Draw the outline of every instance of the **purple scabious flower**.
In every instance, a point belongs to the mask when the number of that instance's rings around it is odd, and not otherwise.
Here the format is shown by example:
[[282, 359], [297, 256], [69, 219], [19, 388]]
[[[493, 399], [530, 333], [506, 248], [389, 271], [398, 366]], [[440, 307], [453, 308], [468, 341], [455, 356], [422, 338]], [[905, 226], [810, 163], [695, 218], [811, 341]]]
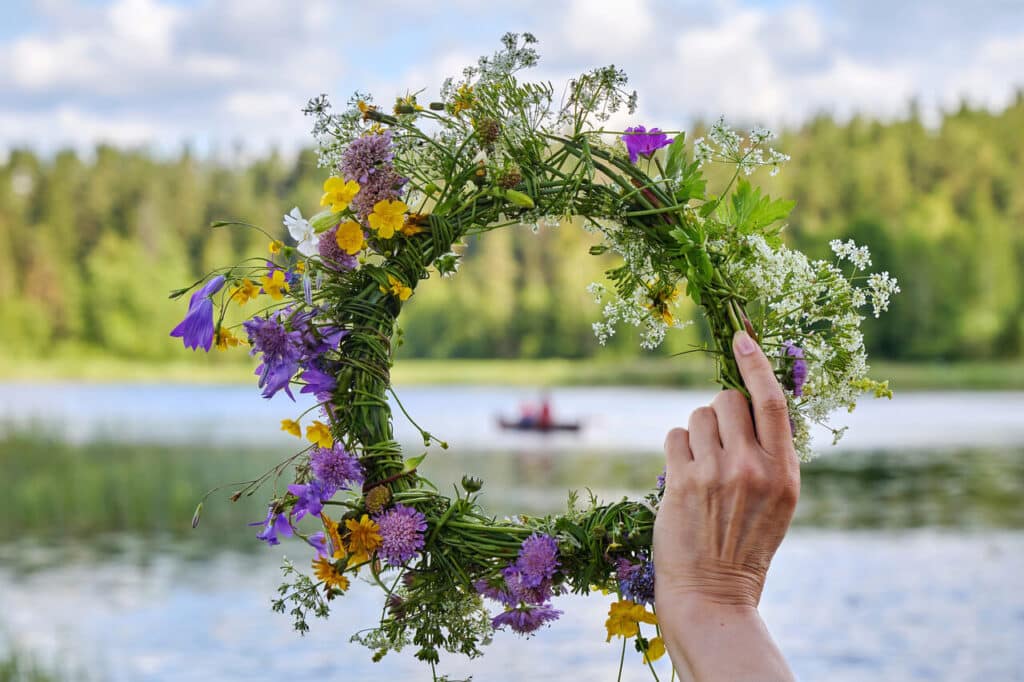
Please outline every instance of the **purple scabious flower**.
[[504, 568], [502, 572], [505, 581], [506, 589], [499, 600], [507, 606], [514, 606], [521, 603], [537, 605], [548, 601], [554, 595], [551, 578], [546, 578], [537, 584], [533, 584], [527, 578], [516, 562]]
[[322, 402], [321, 396], [329, 397], [336, 388], [337, 384], [335, 377], [322, 371], [314, 365], [304, 370], [300, 378], [307, 384], [300, 391], [300, 393], [312, 393]]
[[546, 623], [556, 620], [563, 613], [544, 603], [543, 605], [527, 605], [508, 609], [492, 619], [492, 627], [498, 629], [508, 626], [517, 633], [525, 635], [533, 633]]
[[664, 467], [663, 470], [657, 477], [657, 490], [664, 490], [665, 486], [665, 482], [667, 470]]
[[349, 254], [339, 247], [335, 238], [337, 230], [337, 225], [321, 235], [318, 244], [318, 250], [324, 265], [336, 271], [351, 270], [355, 268], [358, 262], [355, 256]]
[[296, 522], [300, 520], [307, 514], [318, 516], [322, 511], [324, 502], [330, 499], [337, 490], [321, 481], [314, 480], [307, 484], [288, 484], [287, 490], [298, 498], [292, 509], [292, 516]]
[[252, 347], [251, 354], [263, 353], [262, 362], [255, 372], [260, 378], [259, 387], [264, 389], [262, 397], [269, 398], [283, 388], [290, 397], [294, 398], [288, 386], [290, 380], [298, 370], [302, 351], [302, 335], [298, 332], [289, 332], [277, 319], [271, 318], [254, 317], [243, 324]]
[[657, 128], [652, 128], [649, 132], [642, 124], [634, 127], [627, 128], [621, 138], [626, 145], [631, 163], [635, 164], [639, 156], [650, 158], [658, 149], [672, 144], [675, 138], [669, 138]]
[[293, 532], [289, 521], [287, 517], [284, 513], [275, 513], [275, 507], [272, 505], [268, 507], [268, 513], [267, 518], [263, 521], [247, 524], [250, 526], [264, 526], [264, 530], [255, 536], [259, 539], [266, 542], [271, 546], [280, 544], [278, 536], [290, 537]]
[[474, 589], [483, 596], [493, 600], [498, 601], [510, 606], [515, 604], [508, 592], [494, 585], [489, 580], [479, 579], [473, 583]]
[[339, 164], [339, 169], [343, 177], [347, 180], [356, 180], [361, 186], [368, 183], [372, 175], [378, 172], [380, 166], [386, 165], [390, 167], [393, 156], [391, 131], [386, 131], [381, 134], [372, 133], [366, 134], [352, 141], [344, 151]]
[[528, 587], [537, 587], [546, 581], [551, 580], [559, 567], [557, 542], [548, 534], [535, 533], [523, 541], [517, 560], [514, 565], [521, 576], [522, 583]]
[[652, 605], [654, 600], [655, 568], [650, 560], [644, 559], [637, 565], [624, 560], [620, 560], [617, 576], [621, 593], [624, 598], [629, 599], [638, 604]]
[[362, 485], [365, 476], [362, 466], [356, 457], [345, 450], [341, 443], [336, 443], [330, 448], [316, 448], [310, 456], [310, 467], [317, 480], [321, 481], [327, 488], [332, 488], [336, 491], [340, 489], [348, 489], [350, 484]]
[[802, 390], [807, 378], [808, 369], [803, 349], [788, 341], [784, 343], [784, 350], [786, 358], [793, 358], [790, 374], [792, 385], [792, 389], [794, 396], [799, 397], [802, 395]]
[[424, 533], [427, 528], [426, 520], [423, 514], [412, 507], [397, 504], [391, 508], [375, 516], [374, 519], [378, 526], [382, 542], [378, 552], [390, 566], [402, 566], [418, 554], [424, 545]]
[[225, 281], [224, 276], [219, 275], [213, 278], [191, 296], [188, 311], [182, 321], [170, 332], [170, 336], [182, 338], [185, 347], [195, 350], [201, 345], [207, 353], [212, 345], [214, 333], [213, 312], [213, 304], [211, 297], [221, 289]]
[[367, 183], [361, 187], [359, 192], [352, 201], [352, 207], [364, 225], [368, 215], [373, 211], [374, 204], [385, 199], [391, 200], [400, 199], [404, 186], [408, 182], [408, 178], [401, 176], [392, 167], [388, 166], [380, 169], [370, 177]]

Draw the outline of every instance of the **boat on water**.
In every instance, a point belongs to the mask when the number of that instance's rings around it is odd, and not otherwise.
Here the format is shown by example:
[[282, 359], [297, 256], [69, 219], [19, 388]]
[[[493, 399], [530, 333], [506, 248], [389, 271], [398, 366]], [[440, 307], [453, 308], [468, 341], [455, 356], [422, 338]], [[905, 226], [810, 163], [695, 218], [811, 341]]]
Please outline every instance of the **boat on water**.
[[500, 427], [505, 430], [526, 431], [538, 432], [543, 433], [561, 431], [571, 432], [580, 431], [582, 424], [580, 421], [562, 422], [551, 422], [543, 424], [538, 421], [516, 420], [507, 419], [499, 416], [498, 421]]
[[545, 395], [538, 406], [527, 404], [521, 406], [519, 419], [509, 419], [502, 416], [498, 416], [498, 425], [504, 430], [526, 431], [543, 433], [554, 432], [575, 432], [581, 429], [582, 423], [578, 420], [567, 420], [559, 421], [554, 418], [549, 397]]

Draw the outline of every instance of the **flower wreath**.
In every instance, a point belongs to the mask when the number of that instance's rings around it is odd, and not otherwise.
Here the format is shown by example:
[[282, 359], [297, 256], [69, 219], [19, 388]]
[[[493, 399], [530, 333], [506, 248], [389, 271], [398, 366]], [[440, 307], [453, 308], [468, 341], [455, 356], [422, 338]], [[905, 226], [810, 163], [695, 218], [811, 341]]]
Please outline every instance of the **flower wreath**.
[[[442, 650], [476, 657], [495, 628], [529, 634], [561, 615], [552, 604], [559, 593], [615, 592], [607, 623], [608, 636], [633, 640], [646, 665], [665, 652], [661, 640], [639, 624], [657, 625], [653, 609], [652, 528], [664, 482], [642, 498], [608, 503], [571, 497], [565, 515], [495, 520], [478, 506], [479, 479], [464, 477], [454, 497], [444, 496], [417, 471], [425, 454], [406, 459], [393, 435], [388, 395], [409, 419], [390, 382], [397, 317], [423, 279], [455, 274], [461, 257], [454, 248], [465, 238], [507, 226], [555, 224], [571, 216], [604, 239], [591, 253], [615, 252], [623, 262], [606, 273], [612, 286], [590, 285], [605, 317], [593, 327], [602, 344], [623, 323], [639, 326], [644, 347], [658, 346], [668, 328], [684, 326], [673, 311], [682, 292], [700, 307], [711, 331], [707, 351], [716, 358], [718, 384], [745, 391], [730, 350], [733, 332], [745, 328], [777, 361], [777, 372], [788, 397], [795, 443], [803, 459], [811, 456], [809, 428], [840, 406], [851, 408], [864, 390], [887, 396], [888, 385], [868, 379], [859, 310], [870, 302], [877, 317], [898, 287], [888, 273], [864, 275], [871, 262], [867, 248], [835, 241], [833, 260], [811, 260], [781, 244], [782, 222], [795, 204], [764, 195], [745, 178], [764, 166], [774, 174], [788, 157], [770, 148], [771, 133], [760, 128], [743, 137], [720, 121], [688, 148], [683, 136], [637, 126], [613, 133], [600, 125], [623, 106], [633, 113], [637, 95], [625, 91], [626, 76], [614, 67], [597, 68], [572, 79], [558, 104], [551, 84], [522, 82], [515, 75], [538, 60], [533, 35], [506, 34], [501, 50], [443, 83], [440, 100], [421, 107], [415, 94], [399, 97], [389, 113], [358, 92], [342, 113], [332, 113], [325, 95], [308, 102], [323, 166], [331, 169], [320, 204], [326, 209], [307, 220], [295, 209], [283, 219], [295, 246], [269, 235], [272, 260], [255, 259], [215, 271], [172, 297], [194, 291], [184, 321], [172, 333], [193, 349], [240, 345], [238, 329], [225, 323], [225, 309], [258, 298], [271, 303], [240, 325], [259, 364], [256, 373], [264, 398], [299, 387], [318, 404], [281, 428], [301, 438], [306, 413], [318, 412], [304, 430], [310, 444], [233, 494], [234, 501], [269, 482], [275, 488], [257, 537], [275, 546], [283, 535], [299, 537], [313, 550], [312, 577], [285, 561], [285, 582], [273, 609], [290, 613], [299, 632], [308, 630], [307, 615], [324, 617], [358, 574], [378, 585], [387, 596], [379, 627], [352, 637], [381, 655], [409, 646], [434, 668]], [[729, 182], [716, 194], [708, 193], [702, 168], [712, 162], [735, 166]], [[417, 425], [425, 446], [448, 446]], [[287, 471], [295, 482], [278, 487]]]

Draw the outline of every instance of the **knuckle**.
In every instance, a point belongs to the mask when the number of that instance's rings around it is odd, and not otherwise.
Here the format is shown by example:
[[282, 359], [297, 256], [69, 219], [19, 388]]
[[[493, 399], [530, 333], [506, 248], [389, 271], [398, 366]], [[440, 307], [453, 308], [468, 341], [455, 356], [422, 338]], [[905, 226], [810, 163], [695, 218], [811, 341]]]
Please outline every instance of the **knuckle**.
[[788, 405], [784, 396], [780, 393], [774, 392], [762, 400], [760, 408], [763, 413], [769, 416], [773, 416], [788, 415]]

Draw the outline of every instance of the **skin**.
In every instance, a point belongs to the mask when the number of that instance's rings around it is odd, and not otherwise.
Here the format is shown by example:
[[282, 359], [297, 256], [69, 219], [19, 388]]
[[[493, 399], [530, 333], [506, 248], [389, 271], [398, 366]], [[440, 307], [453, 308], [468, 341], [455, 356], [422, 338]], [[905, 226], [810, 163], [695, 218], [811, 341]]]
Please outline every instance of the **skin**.
[[758, 606], [771, 561], [790, 524], [800, 491], [799, 463], [793, 444], [785, 397], [767, 357], [747, 334], [739, 331], [733, 339], [734, 354], [752, 401], [736, 390], [721, 391], [708, 407], [697, 408], [690, 417], [688, 428], [671, 429], [666, 439], [666, 488], [654, 529], [654, 560], [656, 571], [656, 608], [666, 648], [682, 679], [698, 681], [762, 682], [795, 680], [792, 673], [759, 615]]

